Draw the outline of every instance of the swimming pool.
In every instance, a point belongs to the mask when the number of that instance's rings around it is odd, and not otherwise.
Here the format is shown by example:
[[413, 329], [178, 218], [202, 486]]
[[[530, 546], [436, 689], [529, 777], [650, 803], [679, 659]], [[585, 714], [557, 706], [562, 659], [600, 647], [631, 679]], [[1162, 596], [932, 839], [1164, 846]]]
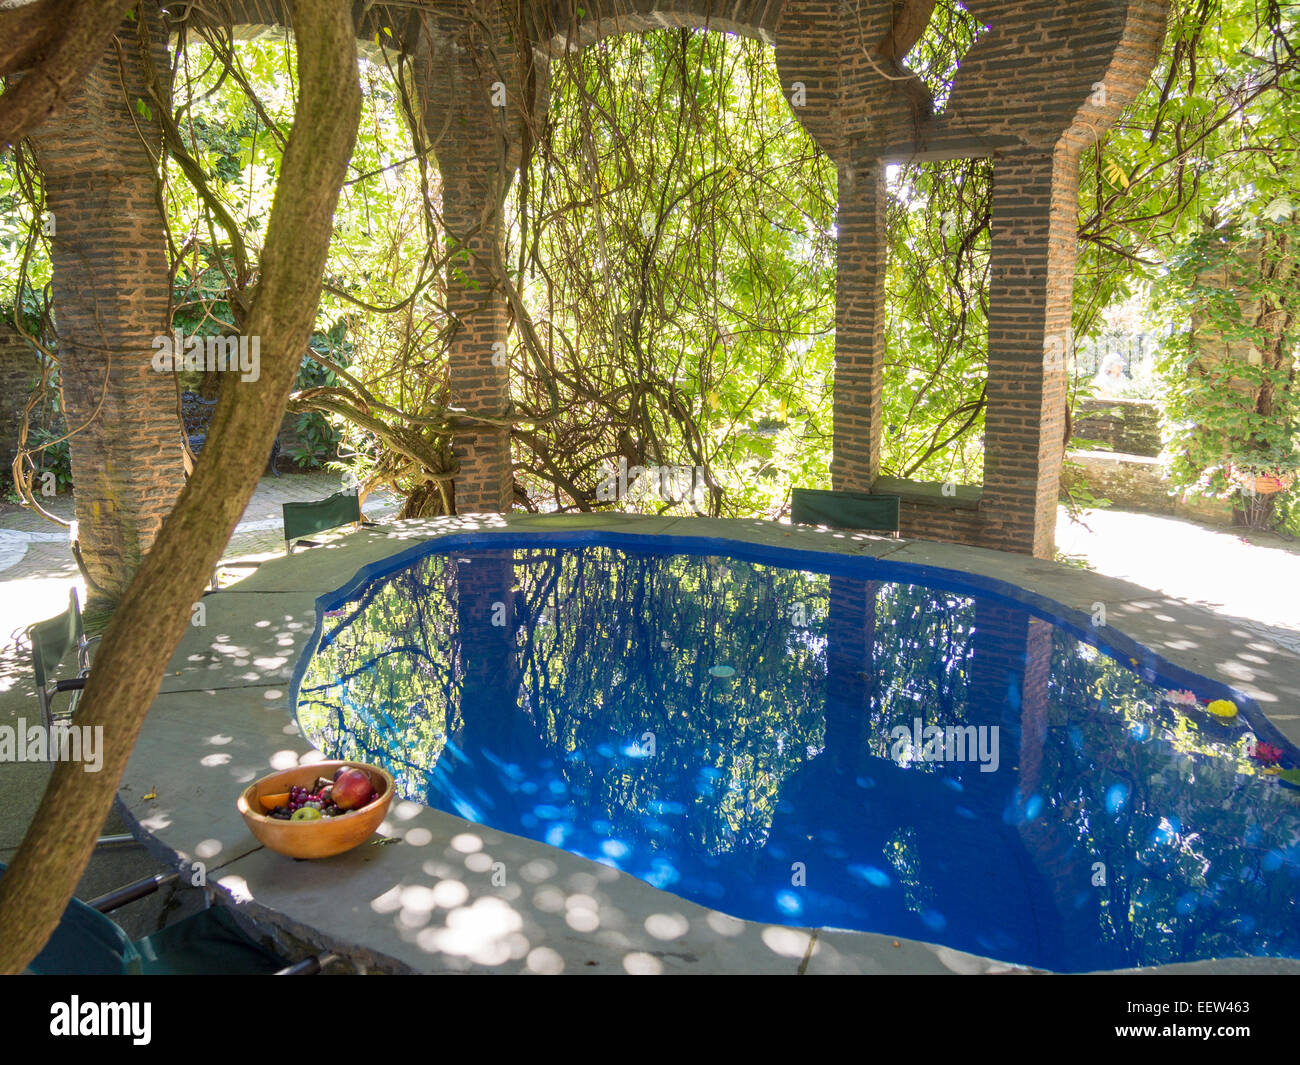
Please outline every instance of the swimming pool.
[[[614, 866], [675, 894], [748, 920], [883, 932], [1064, 972], [1243, 955], [1300, 956], [1300, 935], [1292, 899], [1300, 871], [1300, 802], [1248, 754], [1250, 735], [1282, 748], [1288, 766], [1297, 754], [1240, 694], [1168, 664], [1091, 619], [1009, 586], [953, 571], [715, 540], [589, 532], [445, 536], [362, 571], [349, 585], [318, 600], [317, 632], [294, 678], [300, 726], [327, 755], [384, 764], [405, 797]], [[1165, 695], [1188, 688], [1204, 699], [1231, 697], [1244, 717], [1228, 726]]]

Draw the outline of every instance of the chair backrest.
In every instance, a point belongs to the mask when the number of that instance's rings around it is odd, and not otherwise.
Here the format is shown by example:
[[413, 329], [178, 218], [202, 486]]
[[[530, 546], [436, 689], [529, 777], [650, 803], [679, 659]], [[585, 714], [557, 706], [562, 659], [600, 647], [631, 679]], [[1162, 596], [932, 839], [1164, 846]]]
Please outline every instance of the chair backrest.
[[[35, 975], [120, 975], [138, 973], [142, 970], [140, 954], [128, 936], [111, 919], [74, 898], [69, 903], [57, 927], [41, 953], [31, 963], [26, 972]], [[4, 872], [5, 866], [0, 864], [0, 878]]]
[[205, 435], [214, 410], [217, 403], [215, 399], [207, 400], [192, 390], [186, 390], [181, 393], [181, 414], [186, 436]]
[[295, 539], [361, 520], [359, 496], [356, 491], [342, 491], [320, 501], [305, 503], [286, 503], [282, 505], [283, 512], [284, 534], [287, 543], [291, 544]]
[[70, 592], [68, 609], [59, 615], [33, 625], [29, 629], [36, 686], [39, 692], [46, 689], [59, 665], [71, 650], [81, 646], [83, 635], [83, 624], [75, 587]]
[[898, 532], [900, 525], [900, 496], [847, 491], [835, 491], [795, 488], [792, 493], [792, 522], [799, 524], [812, 524], [873, 531]]

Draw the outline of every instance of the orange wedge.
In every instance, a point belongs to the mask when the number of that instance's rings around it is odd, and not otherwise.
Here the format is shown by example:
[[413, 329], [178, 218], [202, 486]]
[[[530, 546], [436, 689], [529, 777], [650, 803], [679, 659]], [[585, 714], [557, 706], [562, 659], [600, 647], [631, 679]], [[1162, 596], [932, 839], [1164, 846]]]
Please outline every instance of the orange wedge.
[[278, 793], [260, 796], [259, 801], [263, 806], [266, 812], [270, 812], [279, 806], [287, 806], [290, 800], [290, 793]]

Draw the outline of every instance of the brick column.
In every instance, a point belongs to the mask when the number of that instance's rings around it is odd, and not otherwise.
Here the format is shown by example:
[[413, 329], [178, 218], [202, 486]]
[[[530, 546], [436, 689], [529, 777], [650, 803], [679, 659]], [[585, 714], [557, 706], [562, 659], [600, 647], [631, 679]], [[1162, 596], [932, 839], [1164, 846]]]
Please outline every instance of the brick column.
[[879, 472], [881, 436], [884, 337], [885, 270], [887, 250], [885, 232], [886, 198], [883, 162], [874, 161], [862, 168], [841, 167], [838, 186], [835, 377], [834, 381], [832, 485], [835, 490], [869, 490]]
[[985, 477], [981, 510], [987, 531], [987, 546], [1052, 558], [1063, 444], [1066, 385], [1063, 359], [1069, 354], [1072, 292], [1076, 254], [1078, 155], [1064, 143], [1055, 151], [1027, 150], [1003, 154], [995, 159], [989, 310], [988, 399], [985, 434]]
[[[494, 278], [504, 258], [503, 204], [514, 171], [507, 132], [508, 108], [493, 105], [494, 85], [499, 76], [491, 49], [450, 26], [445, 33], [429, 27], [413, 69], [427, 131], [431, 135], [442, 182], [442, 210], [447, 251], [455, 253], [447, 269], [447, 306], [455, 324], [448, 351], [452, 406], [498, 418], [509, 413], [510, 392], [508, 368], [503, 357], [508, 331], [507, 300]], [[453, 438], [453, 451], [461, 469], [453, 484], [456, 513], [509, 511], [513, 497], [509, 428], [467, 422]]]
[[[101, 602], [120, 599], [184, 484], [176, 390], [170, 375], [152, 370], [153, 338], [169, 331], [167, 253], [150, 150], [158, 152], [160, 130], [131, 106], [145, 96], [144, 77], [138, 67], [135, 23], [125, 22], [119, 32], [123, 42], [123, 70], [113, 48], [75, 93], [67, 109], [32, 138], [43, 174], [47, 209], [55, 215], [51, 251], [62, 395], [69, 430], [84, 426], [70, 441], [80, 551], [91, 581], [90, 598]], [[149, 21], [156, 67], [166, 76], [166, 33], [155, 10]]]

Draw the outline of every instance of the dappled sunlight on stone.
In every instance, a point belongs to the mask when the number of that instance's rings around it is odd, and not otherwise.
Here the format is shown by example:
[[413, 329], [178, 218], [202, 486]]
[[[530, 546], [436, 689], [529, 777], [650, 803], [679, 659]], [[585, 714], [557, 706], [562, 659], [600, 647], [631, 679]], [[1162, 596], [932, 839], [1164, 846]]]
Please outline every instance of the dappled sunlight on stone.
[[280, 750], [273, 753], [268, 760], [268, 764], [276, 771], [281, 771], [296, 767], [300, 764], [298, 752], [291, 750]]
[[470, 892], [468, 888], [463, 882], [453, 879], [443, 879], [430, 892], [432, 904], [442, 909], [450, 910], [463, 905], [468, 900]]
[[541, 975], [558, 975], [564, 971], [565, 965], [563, 957], [554, 949], [547, 947], [537, 947], [530, 951], [526, 958], [526, 965], [529, 972]]
[[716, 911], [710, 911], [706, 918], [709, 927], [717, 934], [729, 937], [739, 936], [744, 930], [745, 926], [743, 921], [729, 915]]
[[209, 859], [214, 857], [221, 853], [224, 848], [222, 842], [216, 839], [210, 838], [202, 841], [195, 847], [195, 855], [201, 859]]
[[599, 882], [595, 876], [587, 872], [578, 872], [571, 875], [568, 880], [568, 885], [574, 892], [585, 893], [594, 892], [598, 887]]
[[398, 911], [401, 907], [401, 897], [403, 889], [399, 886], [395, 886], [370, 902], [370, 907], [374, 912], [384, 914]]
[[464, 858], [464, 866], [471, 871], [479, 873], [485, 873], [492, 869], [494, 863], [492, 857], [484, 851], [471, 853]]
[[678, 913], [655, 913], [645, 919], [644, 926], [647, 932], [656, 939], [666, 941], [676, 939], [686, 934], [689, 929], [689, 923], [685, 917]]
[[664, 973], [663, 961], [653, 955], [645, 952], [633, 952], [624, 956], [622, 960], [622, 966], [627, 973], [634, 975], [658, 975]]
[[775, 953], [783, 957], [800, 958], [805, 954], [810, 938], [809, 934], [799, 930], [777, 926], [767, 926], [760, 935], [765, 945]]
[[463, 833], [454, 837], [450, 842], [452, 848], [462, 853], [468, 854], [483, 849], [483, 842], [480, 837], [472, 833]]
[[599, 905], [591, 896], [583, 894], [569, 895], [565, 900], [565, 922], [576, 931], [585, 932], [595, 931], [601, 924]]
[[521, 933], [523, 918], [503, 900], [489, 897], [475, 900], [472, 904], [452, 910], [447, 916], [445, 928], [425, 930], [418, 941], [423, 948], [465, 958], [477, 964], [491, 966], [501, 965], [512, 959], [524, 959], [531, 945]]
[[533, 905], [537, 910], [548, 913], [559, 913], [564, 910], [566, 897], [564, 893], [560, 888], [548, 885], [537, 889], [533, 895]]
[[550, 879], [556, 875], [558, 868], [553, 861], [545, 859], [537, 859], [526, 863], [519, 869], [519, 876], [530, 883], [540, 883]]

